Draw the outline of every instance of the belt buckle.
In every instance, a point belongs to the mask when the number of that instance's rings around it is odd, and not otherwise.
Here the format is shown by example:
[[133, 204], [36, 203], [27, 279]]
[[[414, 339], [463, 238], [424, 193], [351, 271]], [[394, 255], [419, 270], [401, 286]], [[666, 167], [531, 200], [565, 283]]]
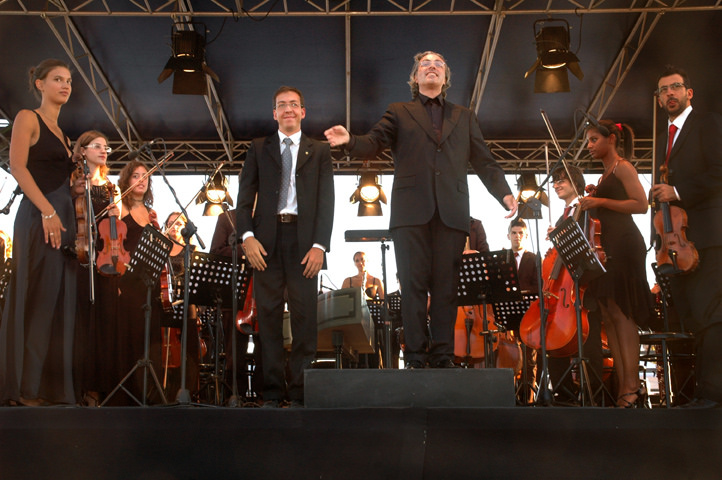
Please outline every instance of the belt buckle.
[[280, 214], [278, 214], [279, 221], [282, 223], [292, 223], [296, 220], [296, 216], [292, 214], [284, 213]]

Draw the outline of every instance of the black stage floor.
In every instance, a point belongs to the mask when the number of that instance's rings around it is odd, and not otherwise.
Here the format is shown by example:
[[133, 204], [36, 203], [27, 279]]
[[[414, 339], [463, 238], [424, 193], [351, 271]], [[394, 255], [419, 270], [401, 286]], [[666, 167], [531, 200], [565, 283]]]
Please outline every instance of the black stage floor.
[[85, 407], [0, 407], [0, 480], [33, 479], [292, 479], [457, 479], [717, 479], [722, 477], [722, 409], [708, 410], [664, 409], [642, 410], [566, 407], [453, 408], [327, 408], [277, 409], [166, 406], [160, 407]]

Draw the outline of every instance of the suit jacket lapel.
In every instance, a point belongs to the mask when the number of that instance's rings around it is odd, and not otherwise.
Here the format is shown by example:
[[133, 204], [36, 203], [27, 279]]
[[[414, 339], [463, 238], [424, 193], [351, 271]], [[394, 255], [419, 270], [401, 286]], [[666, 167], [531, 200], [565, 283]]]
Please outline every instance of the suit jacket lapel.
[[443, 143], [457, 124], [462, 109], [454, 108], [454, 105], [450, 102], [446, 101], [444, 106], [443, 113], [443, 122], [441, 139], [440, 143]]
[[419, 124], [427, 135], [436, 143], [436, 137], [430, 117], [419, 97], [418, 97], [405, 105], [412, 118]]
[[670, 153], [670, 162], [672, 162], [672, 159], [679, 150], [680, 150], [690, 131], [695, 128], [696, 117], [694, 109], [689, 114], [674, 144]]
[[306, 134], [302, 134], [300, 141], [297, 159], [296, 171], [299, 171], [305, 164], [309, 159], [311, 155], [313, 145], [305, 135]]
[[271, 135], [266, 138], [265, 147], [267, 155], [274, 160], [279, 167], [282, 165], [281, 160], [280, 146], [280, 142], [277, 132], [276, 134]]

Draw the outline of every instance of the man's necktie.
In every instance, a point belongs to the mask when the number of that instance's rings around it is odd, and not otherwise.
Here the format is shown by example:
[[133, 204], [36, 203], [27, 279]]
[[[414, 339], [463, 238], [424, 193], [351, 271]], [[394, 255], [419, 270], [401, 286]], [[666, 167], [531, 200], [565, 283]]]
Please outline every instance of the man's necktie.
[[667, 151], [666, 156], [665, 165], [668, 163], [671, 151], [673, 146], [674, 140], [675, 135], [678, 129], [677, 125], [671, 124], [670, 123], [669, 130], [669, 134]]
[[288, 201], [288, 192], [291, 181], [292, 169], [292, 155], [290, 149], [292, 142], [290, 138], [286, 137], [283, 141], [285, 147], [281, 154], [282, 166], [281, 182], [278, 205], [278, 212], [285, 208]]
[[566, 219], [570, 214], [572, 206], [570, 205], [568, 206], [566, 206], [563, 213], [563, 219]]

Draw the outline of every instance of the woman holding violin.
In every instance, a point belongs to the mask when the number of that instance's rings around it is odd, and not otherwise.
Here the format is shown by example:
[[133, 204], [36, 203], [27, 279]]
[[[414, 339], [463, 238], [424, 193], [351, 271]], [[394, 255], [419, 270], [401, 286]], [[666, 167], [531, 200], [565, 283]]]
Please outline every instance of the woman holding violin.
[[623, 156], [630, 159], [633, 151], [633, 132], [628, 125], [601, 120], [598, 127], [588, 127], [586, 134], [589, 152], [593, 158], [603, 163], [604, 172], [592, 194], [580, 199], [580, 205], [583, 210], [591, 210], [592, 216], [600, 220], [601, 228], [601, 243], [606, 256], [606, 273], [592, 282], [587, 290], [596, 298], [600, 308], [614, 362], [618, 383], [617, 406], [629, 408], [643, 403], [646, 392], [640, 385], [639, 372], [639, 345], [638, 324], [644, 325], [648, 321], [651, 307], [645, 264], [646, 254], [644, 239], [632, 219], [632, 215], [645, 213], [648, 207], [646, 195], [633, 165], [620, 155], [620, 142], [624, 145]]
[[[121, 191], [122, 201], [122, 218], [127, 231], [123, 245], [125, 250], [132, 256], [139, 243], [144, 226], [151, 225], [160, 231], [156, 213], [152, 208], [153, 203], [152, 180], [148, 173], [148, 168], [139, 160], [132, 160], [126, 164], [119, 174], [118, 185]], [[119, 301], [124, 313], [119, 319], [116, 337], [118, 357], [116, 377], [118, 382], [127, 374], [144, 354], [145, 322], [144, 306], [146, 302], [147, 288], [145, 284], [124, 274], [120, 279], [120, 296]], [[151, 310], [150, 341], [150, 358], [158, 378], [161, 378], [161, 327], [162, 309], [159, 285], [155, 285], [151, 296], [153, 303]], [[127, 383], [134, 395], [140, 399], [142, 395], [142, 375], [136, 374], [133, 383]], [[119, 392], [112, 401], [116, 404], [122, 397]], [[129, 404], [135, 404], [128, 396]], [[148, 386], [153, 387], [153, 382], [149, 382]]]
[[[90, 278], [86, 271], [78, 274], [77, 293], [78, 297], [74, 353], [75, 361], [74, 373], [77, 393], [87, 406], [97, 406], [101, 396], [110, 392], [118, 381], [113, 374], [116, 357], [115, 343], [118, 314], [118, 276], [99, 275], [97, 269], [93, 275], [94, 289], [94, 302], [90, 302]], [[75, 144], [74, 155], [79, 164], [72, 177], [77, 226], [76, 251], [86, 253], [86, 268], [93, 268], [97, 261], [87, 262], [89, 242], [95, 241], [96, 260], [105, 249], [105, 240], [101, 234], [95, 239], [87, 239], [87, 226], [92, 220], [86, 204], [86, 183], [89, 187], [93, 210], [92, 215], [104, 212], [96, 221], [97, 225], [105, 225], [111, 216], [117, 221], [120, 214], [120, 193], [107, 177], [108, 172], [107, 159], [111, 149], [108, 145], [108, 138], [101, 132], [91, 130], [82, 133]], [[87, 165], [88, 176], [83, 175], [83, 165]]]
[[0, 404], [35, 406], [51, 404], [76, 404], [72, 373], [72, 355], [76, 308], [76, 277], [77, 263], [72, 256], [72, 243], [75, 237], [75, 224], [69, 177], [73, 170], [70, 141], [58, 125], [60, 110], [70, 97], [72, 79], [68, 64], [56, 59], [47, 59], [29, 70], [29, 88], [40, 102], [38, 109], [22, 109], [14, 120], [9, 152], [10, 169], [24, 195], [15, 216], [13, 254], [15, 266], [6, 295], [6, 302], [0, 327]]

